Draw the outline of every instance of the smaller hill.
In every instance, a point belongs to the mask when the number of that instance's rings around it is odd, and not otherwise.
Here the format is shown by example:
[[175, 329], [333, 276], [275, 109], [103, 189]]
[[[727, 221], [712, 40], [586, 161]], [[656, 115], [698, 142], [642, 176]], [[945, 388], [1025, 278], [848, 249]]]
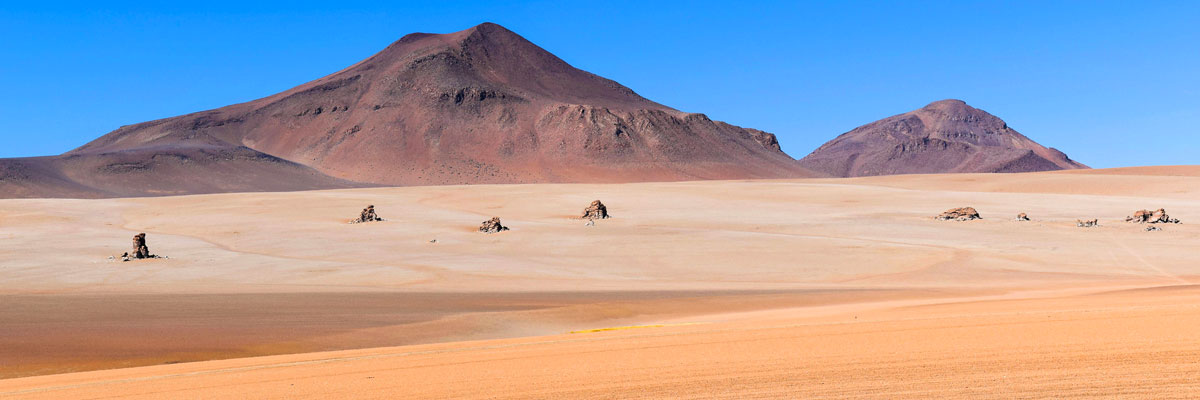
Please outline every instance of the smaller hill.
[[951, 99], [935, 102], [915, 111], [893, 116], [858, 127], [826, 143], [798, 162], [805, 168], [839, 177], [848, 177], [924, 173], [1027, 172], [1072, 169], [1085, 169], [1089, 167], [1071, 159], [1057, 149], [1044, 147], [1011, 128], [1000, 118], [958, 100]]

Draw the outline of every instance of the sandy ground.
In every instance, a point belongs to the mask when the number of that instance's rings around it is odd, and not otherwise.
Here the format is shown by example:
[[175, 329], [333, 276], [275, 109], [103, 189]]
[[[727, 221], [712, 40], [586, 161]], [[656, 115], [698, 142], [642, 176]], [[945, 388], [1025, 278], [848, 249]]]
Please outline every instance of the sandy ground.
[[[1200, 169], [1192, 166], [1078, 172], [998, 175], [934, 175], [781, 181], [739, 181], [588, 185], [497, 185], [395, 188], [106, 200], [3, 200], [0, 208], [0, 379], [0, 398], [402, 397], [406, 398], [775, 397], [1195, 397], [1200, 394], [1200, 287], [1200, 253], [1195, 252], [1200, 222]], [[1186, 223], [1154, 232], [1121, 220], [1137, 209], [1163, 207]], [[110, 261], [136, 232], [148, 232], [151, 251], [171, 258], [125, 263]], [[588, 226], [572, 216], [597, 197], [607, 203], [614, 218]], [[976, 222], [942, 222], [929, 217], [957, 206], [975, 206], [985, 218]], [[491, 236], [473, 231], [480, 221], [497, 215], [513, 230]], [[385, 222], [355, 225], [345, 223], [367, 204], [374, 204]], [[1076, 228], [1075, 219], [1100, 218], [1099, 228]], [[1033, 222], [1013, 221], [1018, 212], [1028, 212]], [[596, 331], [588, 330], [637, 325], [646, 327]]]

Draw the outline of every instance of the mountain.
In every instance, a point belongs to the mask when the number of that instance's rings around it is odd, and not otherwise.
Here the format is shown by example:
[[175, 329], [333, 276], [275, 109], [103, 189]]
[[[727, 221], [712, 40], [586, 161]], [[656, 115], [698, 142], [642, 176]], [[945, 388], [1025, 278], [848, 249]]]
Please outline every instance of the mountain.
[[[375, 55], [334, 74], [269, 97], [207, 111], [122, 127], [59, 157], [1, 161], [0, 196], [55, 195], [83, 190], [95, 196], [145, 195], [257, 190], [293, 190], [360, 185], [403, 185], [564, 182], [614, 182], [795, 177], [814, 176], [781, 151], [775, 135], [711, 120], [703, 114], [681, 112], [644, 98], [620, 84], [576, 68], [516, 34], [496, 24], [486, 23], [451, 34], [410, 33]], [[22, 184], [14, 186], [13, 171], [20, 175]]]
[[65, 154], [61, 156], [0, 159], [0, 198], [97, 198], [158, 196], [233, 192], [288, 191], [360, 187], [369, 185], [329, 177], [305, 166], [243, 147], [190, 145], [140, 148], [102, 153]]
[[1009, 127], [1004, 121], [982, 110], [974, 108], [959, 100], [952, 99], [935, 102], [915, 111], [893, 116], [858, 127], [826, 143], [799, 161], [800, 166], [839, 177], [926, 173], [1023, 172], [1071, 169], [1084, 169], [1089, 167], [1072, 160], [1057, 149], [1044, 147]]

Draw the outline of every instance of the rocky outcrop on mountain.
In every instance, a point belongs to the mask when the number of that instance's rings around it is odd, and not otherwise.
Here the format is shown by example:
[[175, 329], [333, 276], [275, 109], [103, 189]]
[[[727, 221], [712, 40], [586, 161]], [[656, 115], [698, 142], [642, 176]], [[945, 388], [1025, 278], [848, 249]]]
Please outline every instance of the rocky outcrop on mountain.
[[1136, 211], [1133, 215], [1126, 218], [1126, 222], [1143, 223], [1180, 223], [1179, 219], [1172, 218], [1164, 211], [1166, 210], [1161, 208], [1155, 211], [1145, 210]]
[[937, 216], [936, 219], [944, 220], [967, 221], [977, 219], [981, 219], [981, 217], [975, 208], [970, 207], [963, 207], [959, 208], [954, 208], [946, 211]]
[[1077, 227], [1089, 228], [1092, 227], [1097, 227], [1099, 226], [1098, 219], [1093, 219], [1089, 220], [1077, 220]]
[[490, 219], [483, 222], [480, 226], [478, 230], [484, 233], [495, 233], [505, 231], [510, 229], [502, 225], [499, 217], [494, 217]]
[[[222, 191], [297, 190], [368, 185], [663, 181], [678, 180], [815, 177], [782, 151], [774, 134], [712, 120], [703, 114], [682, 112], [649, 100], [618, 83], [578, 69], [502, 26], [487, 23], [454, 34], [408, 34], [378, 53], [339, 72], [262, 99], [176, 117], [125, 126], [51, 161], [26, 159], [8, 166], [0, 159], [0, 172], [25, 170], [32, 181], [6, 187], [6, 178], [0, 174], [0, 197], [51, 195], [103, 197], [156, 193], [179, 194]], [[200, 157], [201, 150], [218, 154], [211, 163], [176, 161], [173, 153], [184, 152], [184, 157]], [[245, 162], [225, 163], [234, 153], [254, 158]]]
[[374, 205], [369, 205], [361, 211], [359, 217], [351, 221], [352, 224], [383, 221], [383, 219], [378, 216], [375, 211]]
[[583, 212], [582, 218], [592, 220], [609, 218], [606, 206], [599, 200], [594, 200]]
[[1002, 120], [982, 110], [974, 108], [959, 100], [944, 100], [932, 103], [920, 109], [891, 117], [858, 127], [826, 143], [799, 161], [800, 165], [812, 170], [840, 177], [927, 173], [1020, 172], [1088, 168], [1055, 149], [1044, 147], [1011, 128]]
[[1020, 213], [1016, 216], [1016, 220], [1019, 221], [1030, 221], [1030, 219], [1027, 215], [1026, 213]]

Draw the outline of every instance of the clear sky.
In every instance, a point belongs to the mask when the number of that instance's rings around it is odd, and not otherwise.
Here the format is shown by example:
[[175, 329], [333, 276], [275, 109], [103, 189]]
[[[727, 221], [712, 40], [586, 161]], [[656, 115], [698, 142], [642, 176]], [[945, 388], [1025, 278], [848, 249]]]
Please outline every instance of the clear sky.
[[917, 108], [939, 99], [956, 98], [995, 114], [1022, 133], [1094, 167], [1200, 163], [1200, 3], [1131, 1], [931, 2], [760, 2], [747, 6], [724, 2], [522, 2], [349, 2], [343, 1], [233, 2], [209, 1], [202, 4], [100, 6], [64, 1], [51, 5], [3, 3], [0, 13], [0, 157], [47, 155], [66, 151], [123, 125], [213, 108], [266, 96], [336, 71], [373, 54], [408, 32], [455, 32], [486, 21], [500, 23], [581, 69], [618, 81], [650, 99], [684, 111], [705, 113], [718, 120], [777, 133], [786, 152], [798, 159], [826, 141], [861, 124]]

